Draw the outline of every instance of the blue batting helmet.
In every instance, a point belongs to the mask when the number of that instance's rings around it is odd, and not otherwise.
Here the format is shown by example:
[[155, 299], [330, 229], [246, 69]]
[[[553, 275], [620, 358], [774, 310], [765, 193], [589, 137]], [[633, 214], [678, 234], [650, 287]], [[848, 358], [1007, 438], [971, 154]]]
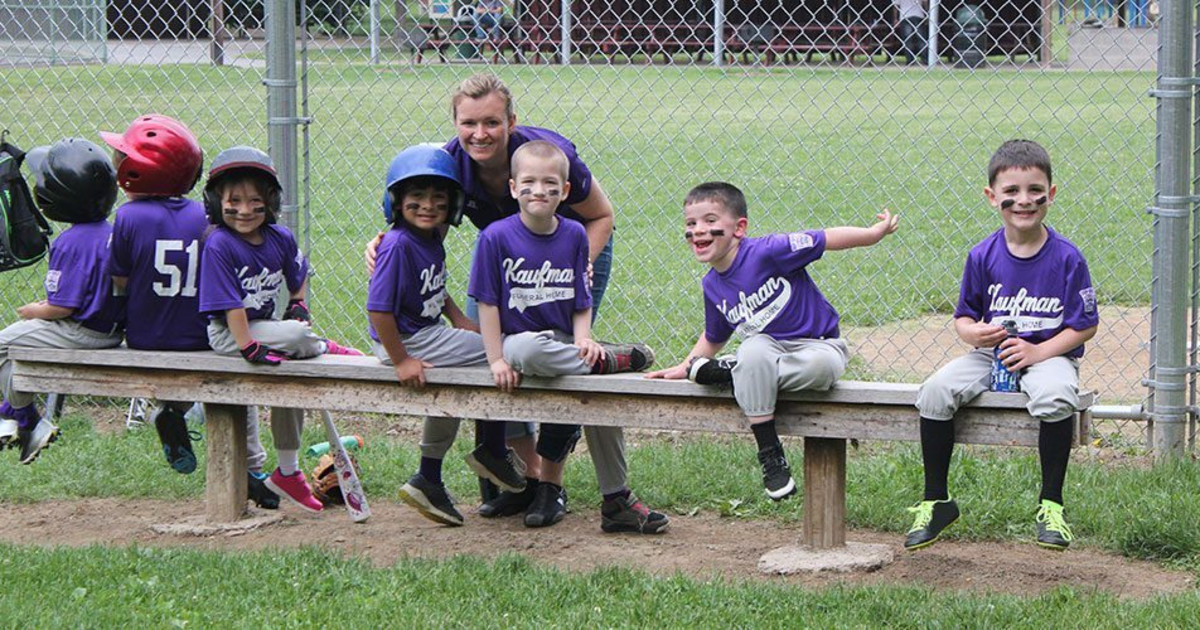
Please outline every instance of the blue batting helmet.
[[403, 193], [403, 183], [416, 178], [434, 178], [442, 180], [450, 186], [450, 201], [447, 222], [451, 225], [457, 226], [461, 222], [465, 197], [461, 185], [457, 164], [451, 155], [439, 147], [428, 145], [415, 145], [400, 152], [391, 162], [388, 168], [385, 180], [385, 192], [382, 203], [382, 210], [386, 221], [390, 224], [396, 219], [393, 208], [400, 204], [400, 197]]

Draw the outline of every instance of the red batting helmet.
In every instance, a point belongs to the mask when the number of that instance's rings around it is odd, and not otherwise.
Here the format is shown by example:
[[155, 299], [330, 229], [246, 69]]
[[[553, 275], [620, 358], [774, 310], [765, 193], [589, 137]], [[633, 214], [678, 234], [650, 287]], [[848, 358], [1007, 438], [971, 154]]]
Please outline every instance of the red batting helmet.
[[110, 146], [126, 156], [117, 167], [117, 182], [125, 192], [155, 196], [181, 196], [190, 191], [201, 175], [203, 155], [195, 136], [183, 123], [166, 116], [151, 114], [136, 118], [122, 135], [100, 131], [101, 138]]

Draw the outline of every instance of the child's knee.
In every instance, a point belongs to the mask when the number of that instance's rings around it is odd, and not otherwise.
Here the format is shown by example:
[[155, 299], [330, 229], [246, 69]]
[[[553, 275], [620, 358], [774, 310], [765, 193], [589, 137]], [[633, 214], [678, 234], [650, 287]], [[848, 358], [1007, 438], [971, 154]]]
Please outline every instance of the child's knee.
[[931, 377], [921, 385], [918, 391], [916, 404], [920, 417], [935, 420], [950, 420], [957, 410], [954, 394], [947, 384]]
[[503, 341], [502, 350], [504, 358], [513, 368], [519, 371], [536, 359], [540, 352], [541, 345], [538, 333], [524, 332], [506, 336]]

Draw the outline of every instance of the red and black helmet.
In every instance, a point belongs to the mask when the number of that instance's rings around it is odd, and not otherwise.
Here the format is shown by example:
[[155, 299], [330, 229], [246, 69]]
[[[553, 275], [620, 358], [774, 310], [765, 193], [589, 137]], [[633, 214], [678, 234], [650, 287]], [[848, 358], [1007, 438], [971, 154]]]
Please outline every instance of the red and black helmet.
[[117, 183], [125, 192], [155, 196], [182, 196], [191, 190], [200, 177], [203, 159], [202, 151], [195, 136], [183, 123], [164, 115], [150, 114], [136, 118], [122, 134], [100, 132], [103, 141], [126, 156], [117, 166]]

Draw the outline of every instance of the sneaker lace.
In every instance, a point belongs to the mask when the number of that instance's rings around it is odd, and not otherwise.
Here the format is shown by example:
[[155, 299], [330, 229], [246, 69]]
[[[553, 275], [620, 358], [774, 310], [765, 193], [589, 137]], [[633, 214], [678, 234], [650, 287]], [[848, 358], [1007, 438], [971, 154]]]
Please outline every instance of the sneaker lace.
[[935, 501], [922, 501], [905, 510], [916, 515], [912, 526], [909, 531], [909, 533], [921, 530], [927, 528], [932, 520]]
[[1054, 504], [1043, 502], [1040, 507], [1036, 516], [1036, 521], [1043, 524], [1046, 530], [1058, 533], [1064, 540], [1069, 542], [1073, 540], [1073, 534], [1065, 521], [1062, 507]]

